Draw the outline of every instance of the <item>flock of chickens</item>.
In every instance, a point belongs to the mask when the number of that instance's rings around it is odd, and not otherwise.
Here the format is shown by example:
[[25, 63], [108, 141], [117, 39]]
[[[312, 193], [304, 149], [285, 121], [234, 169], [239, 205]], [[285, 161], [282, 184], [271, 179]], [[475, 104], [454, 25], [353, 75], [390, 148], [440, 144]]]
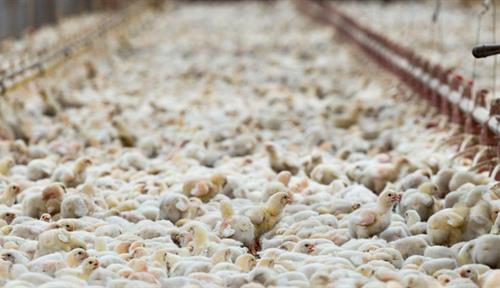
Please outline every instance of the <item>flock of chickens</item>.
[[471, 160], [454, 157], [457, 149], [444, 144], [457, 131], [423, 104], [412, 98], [398, 84], [337, 39], [332, 42], [332, 31], [300, 16], [291, 1], [243, 2], [222, 4], [180, 3], [172, 10], [149, 14], [140, 33], [133, 33], [127, 37], [106, 37], [91, 54], [81, 56], [51, 75], [0, 98], [0, 282], [2, 287], [247, 287], [498, 287], [500, 278], [500, 185], [485, 174], [469, 170]]

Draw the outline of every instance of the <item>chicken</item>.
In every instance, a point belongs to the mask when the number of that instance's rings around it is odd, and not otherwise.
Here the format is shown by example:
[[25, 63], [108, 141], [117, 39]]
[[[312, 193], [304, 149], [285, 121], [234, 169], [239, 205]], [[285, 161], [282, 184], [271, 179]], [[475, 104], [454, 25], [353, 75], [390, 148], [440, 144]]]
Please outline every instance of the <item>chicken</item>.
[[27, 178], [32, 181], [35, 181], [51, 177], [52, 174], [55, 168], [55, 163], [50, 159], [35, 159], [31, 161], [30, 161], [27, 166]]
[[5, 187], [3, 192], [0, 196], [0, 204], [4, 204], [9, 207], [16, 203], [16, 196], [21, 192], [21, 188], [19, 185], [15, 184], [10, 184]]
[[497, 287], [500, 279], [500, 271], [498, 270], [494, 270], [484, 276], [484, 279], [482, 283], [482, 287], [485, 288], [492, 288]]
[[216, 173], [205, 179], [192, 179], [185, 182], [183, 186], [183, 194], [189, 197], [193, 196], [197, 197], [204, 202], [207, 202], [224, 189], [224, 188], [227, 183], [227, 177], [220, 173]]
[[476, 190], [472, 192], [468, 195], [470, 199], [476, 192], [478, 200], [474, 199], [473, 201], [470, 201], [469, 206], [472, 206], [469, 211], [468, 216], [465, 223], [462, 238], [463, 241], [468, 241], [489, 233], [491, 230], [493, 225], [493, 221], [495, 221], [491, 214], [491, 207], [490, 203], [482, 198], [482, 193]]
[[160, 203], [159, 212], [159, 219], [170, 220], [173, 224], [187, 216], [189, 211], [188, 211], [190, 204], [189, 200], [186, 196], [179, 194], [168, 192], [162, 196]]
[[410, 161], [405, 157], [401, 157], [396, 159], [394, 163], [391, 162], [387, 163], [378, 161], [370, 164], [365, 167], [361, 168], [361, 170], [356, 172], [351, 172], [347, 174], [353, 180], [365, 186], [371, 190], [378, 194], [382, 192], [385, 188], [387, 183], [392, 183], [396, 181], [400, 173], [404, 167], [411, 166]]
[[219, 227], [219, 234], [223, 237], [227, 237], [231, 238], [240, 242], [247, 247], [251, 247], [254, 241], [255, 235], [255, 228], [252, 222], [249, 217], [242, 215], [234, 215], [234, 209], [229, 201], [222, 201], [220, 204], [220, 210], [222, 218], [222, 222]]
[[420, 215], [414, 210], [407, 210], [404, 215], [409, 230], [412, 235], [424, 234], [426, 233], [427, 225], [425, 222], [421, 222]]
[[454, 191], [461, 187], [463, 185], [467, 183], [472, 183], [477, 185], [482, 184], [486, 184], [488, 180], [488, 179], [482, 176], [474, 174], [474, 173], [467, 171], [459, 171], [455, 173], [454, 173], [449, 182], [449, 189], [450, 191]]
[[0, 175], [8, 175], [9, 173], [13, 166], [14, 168], [15, 163], [14, 159], [11, 157], [7, 157], [0, 159]]
[[290, 159], [284, 157], [278, 153], [278, 149], [275, 144], [269, 143], [268, 142], [265, 146], [266, 151], [269, 157], [269, 163], [271, 168], [277, 173], [279, 173], [283, 171], [288, 171], [293, 174], [291, 175], [296, 175], [299, 171], [299, 166]]
[[322, 163], [323, 160], [321, 154], [317, 153], [314, 153], [308, 157], [303, 163], [303, 169], [305, 173], [308, 177], [311, 177], [311, 174], [315, 167]]
[[81, 265], [82, 261], [89, 257], [88, 253], [84, 249], [76, 248], [71, 251], [65, 255], [62, 253], [54, 253], [45, 255], [37, 258], [30, 262], [28, 268], [29, 266], [30, 271], [37, 272], [42, 272], [47, 273], [54, 276], [56, 271], [63, 268], [70, 267], [76, 267]]
[[35, 218], [40, 218], [42, 214], [47, 213], [54, 215], [60, 212], [61, 204], [66, 191], [66, 189], [63, 184], [58, 183], [54, 183], [45, 187], [41, 193], [34, 193], [27, 195], [24, 199], [22, 203], [23, 214]]
[[434, 214], [428, 219], [427, 224], [427, 232], [429, 239], [430, 243], [434, 245], [445, 245], [450, 246], [460, 241], [462, 234], [462, 229], [467, 217], [468, 209], [463, 207], [456, 207], [452, 208], [447, 208], [439, 211]]
[[53, 229], [44, 232], [39, 235], [38, 240], [38, 244], [35, 257], [41, 256], [60, 251], [70, 251], [74, 249], [79, 248], [86, 249], [86, 244], [81, 240], [70, 233], [63, 229]]
[[116, 118], [112, 120], [112, 124], [113, 126], [116, 130], [118, 138], [123, 146], [126, 147], [133, 147], [136, 145], [137, 141], [137, 137], [131, 133], [130, 129], [126, 124], [124, 120]]
[[391, 209], [401, 198], [400, 194], [390, 189], [388, 189], [381, 193], [378, 198], [377, 203], [369, 204], [363, 206], [351, 214], [348, 219], [349, 223], [349, 231], [352, 237], [359, 238], [368, 238], [378, 234], [387, 228], [391, 221]]
[[82, 192], [76, 193], [69, 193], [65, 194], [63, 199], [61, 203], [61, 217], [66, 218], [80, 218], [86, 216], [92, 215], [96, 209], [96, 206], [93, 200], [93, 188], [89, 185], [82, 187]]
[[417, 190], [409, 189], [411, 190], [404, 191], [399, 207], [400, 214], [404, 214], [407, 210], [415, 210], [420, 216], [421, 220], [426, 221], [432, 214], [434, 209], [435, 195], [439, 194], [438, 186], [434, 184], [429, 182], [425, 182], [420, 185]]
[[460, 252], [461, 254], [465, 253], [469, 253], [470, 257], [471, 263], [476, 263], [486, 265], [493, 269], [497, 269], [500, 268], [500, 252], [496, 249], [500, 242], [500, 236], [496, 235], [484, 235], [474, 240], [472, 240], [473, 242], [463, 247]]
[[339, 179], [341, 176], [340, 168], [335, 165], [329, 164], [319, 164], [312, 170], [311, 175], [311, 179], [312, 179], [317, 182], [322, 184], [327, 185], [331, 184], [334, 180]]
[[266, 202], [269, 198], [269, 197], [276, 193], [281, 192], [286, 192], [289, 190], [288, 187], [292, 174], [288, 171], [282, 171], [276, 176], [276, 180], [272, 181], [267, 185], [265, 190], [263, 194], [262, 201]]
[[254, 256], [250, 254], [242, 254], [236, 259], [235, 263], [243, 272], [247, 272], [251, 271], [256, 264], [256, 260]]
[[55, 181], [63, 183], [65, 186], [70, 188], [75, 187], [81, 184], [85, 181], [86, 174], [86, 170], [92, 163], [92, 159], [84, 157], [77, 160], [74, 164], [72, 168], [67, 167], [63, 166], [58, 167], [54, 172], [52, 179]]
[[65, 276], [75, 276], [81, 279], [85, 280], [89, 279], [90, 276], [93, 271], [100, 267], [100, 263], [98, 259], [94, 257], [87, 257], [78, 268], [65, 268], [60, 270], [55, 273], [57, 278], [62, 278]]
[[188, 223], [186, 229], [187, 227], [187, 232], [189, 233], [189, 237], [193, 239], [192, 244], [193, 250], [192, 254], [195, 255], [205, 255], [209, 240], [209, 233], [206, 228], [201, 225], [197, 223]]
[[291, 203], [292, 199], [291, 195], [285, 192], [279, 192], [270, 197], [268, 201], [265, 204], [258, 207], [253, 207], [246, 211], [244, 215], [248, 217], [251, 221], [255, 228], [254, 242], [250, 250], [254, 253], [259, 249], [260, 245], [260, 237], [267, 232], [273, 228], [281, 218], [281, 214], [283, 210], [287, 204]]

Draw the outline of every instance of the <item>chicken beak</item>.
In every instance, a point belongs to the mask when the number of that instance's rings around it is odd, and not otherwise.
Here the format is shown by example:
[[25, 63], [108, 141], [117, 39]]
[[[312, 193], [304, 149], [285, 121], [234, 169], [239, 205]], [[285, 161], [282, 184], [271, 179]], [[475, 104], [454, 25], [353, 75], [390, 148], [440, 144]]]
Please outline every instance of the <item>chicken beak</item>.
[[315, 246], [311, 246], [308, 248], [308, 252], [311, 253], [315, 252], [316, 250]]
[[401, 199], [401, 195], [402, 194], [398, 193], [396, 194], [392, 197], [393, 202], [394, 201], [395, 202], [399, 202]]
[[466, 273], [465, 270], [461, 270], [460, 269], [459, 274], [461, 277], [466, 277]]

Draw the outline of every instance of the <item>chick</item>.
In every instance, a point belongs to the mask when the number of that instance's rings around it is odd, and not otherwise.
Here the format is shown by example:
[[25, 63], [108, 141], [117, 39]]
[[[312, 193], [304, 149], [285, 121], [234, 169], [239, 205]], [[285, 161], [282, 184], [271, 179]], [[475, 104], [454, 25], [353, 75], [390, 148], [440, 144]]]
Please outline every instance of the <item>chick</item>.
[[408, 237], [396, 240], [390, 243], [390, 245], [401, 253], [402, 257], [406, 258], [410, 257], [414, 255], [423, 255], [425, 250], [428, 245], [427, 241], [423, 237], [415, 236]]
[[32, 181], [35, 181], [51, 177], [52, 174], [55, 168], [55, 164], [52, 160], [48, 159], [35, 159], [31, 161], [30, 161], [27, 166], [27, 178]]
[[454, 191], [461, 187], [463, 185], [467, 183], [471, 183], [477, 185], [483, 184], [487, 184], [489, 178], [481, 176], [469, 171], [459, 171], [455, 173], [454, 173], [450, 180], [449, 185], [449, 189], [450, 191]]
[[[442, 199], [443, 198], [450, 192], [449, 185], [450, 181], [453, 176], [453, 174], [456, 172], [452, 169], [442, 169], [433, 177], [432, 181], [439, 187], [439, 193], [438, 197]], [[456, 186], [455, 184], [452, 186]]]
[[414, 210], [407, 210], [404, 215], [405, 217], [406, 223], [408, 227], [411, 234], [413, 235], [424, 234], [426, 233], [427, 225], [425, 222], [421, 222], [420, 215]]
[[126, 147], [133, 147], [136, 145], [137, 141], [137, 137], [131, 133], [125, 122], [121, 119], [116, 118], [112, 120], [112, 124], [113, 126], [116, 130], [118, 138], [123, 146]]
[[430, 243], [434, 245], [446, 245], [450, 246], [460, 241], [462, 234], [462, 229], [466, 219], [468, 210], [462, 207], [458, 207], [456, 208], [447, 208], [439, 211], [432, 215], [427, 222], [427, 232], [429, 239]]
[[93, 271], [94, 271], [100, 267], [100, 263], [98, 259], [94, 257], [87, 257], [78, 268], [68, 268], [62, 269], [58, 271], [55, 273], [57, 278], [62, 278], [65, 276], [75, 276], [79, 278], [84, 280], [88, 280]]
[[79, 266], [82, 262], [84, 260], [89, 257], [89, 255], [86, 250], [85, 250], [82, 248], [77, 248], [72, 250], [67, 254], [66, 259], [67, 262], [70, 267], [74, 267]]
[[309, 156], [303, 163], [303, 167], [305, 174], [309, 177], [311, 177], [311, 174], [315, 167], [322, 163], [323, 160], [321, 154], [316, 152]]
[[480, 286], [480, 276], [479, 272], [471, 267], [462, 267], [458, 269], [458, 271], [459, 275], [464, 278], [470, 279], [471, 281], [479, 286]]
[[[496, 235], [490, 235], [486, 234], [474, 240], [470, 245], [473, 246], [470, 256], [471, 256], [472, 263], [476, 263], [486, 265], [493, 269], [497, 269], [500, 268], [500, 252], [497, 248], [500, 244], [500, 236]], [[464, 246], [461, 251], [466, 249]]]
[[26, 196], [22, 202], [22, 206], [23, 214], [35, 218], [40, 218], [42, 214], [47, 213], [54, 215], [60, 212], [61, 203], [66, 192], [66, 188], [62, 184], [58, 183], [54, 183], [49, 185], [43, 189], [42, 193], [33, 193]]
[[404, 214], [407, 210], [415, 210], [419, 215], [422, 220], [425, 221], [432, 215], [434, 206], [434, 196], [439, 193], [437, 185], [430, 182], [424, 182], [419, 186], [417, 190], [412, 189], [408, 190], [403, 194], [399, 207], [400, 214]]
[[498, 287], [498, 284], [500, 280], [500, 272], [499, 270], [495, 270], [486, 274], [482, 282], [482, 287], [485, 288], [493, 288]]
[[335, 180], [340, 178], [342, 174], [341, 173], [340, 169], [336, 165], [328, 164], [319, 164], [312, 170], [311, 174], [311, 178], [315, 181], [324, 185], [329, 185]]
[[242, 243], [247, 247], [251, 247], [255, 238], [255, 228], [252, 222], [249, 217], [242, 215], [234, 215], [234, 209], [229, 201], [222, 201], [220, 204], [220, 210], [222, 218], [222, 222], [219, 228], [219, 232], [222, 237], [228, 237], [238, 241]]
[[288, 171], [293, 174], [291, 175], [296, 175], [299, 171], [299, 166], [290, 159], [284, 157], [278, 153], [278, 149], [275, 145], [271, 143], [267, 143], [265, 146], [265, 149], [269, 157], [269, 162], [270, 166], [276, 173], [280, 173], [282, 171]]
[[282, 171], [276, 176], [276, 180], [272, 181], [271, 182], [267, 184], [266, 188], [263, 194], [262, 201], [266, 202], [269, 198], [269, 197], [279, 192], [286, 192], [289, 190], [288, 187], [292, 174], [288, 171]]
[[63, 166], [58, 167], [55, 171], [52, 177], [52, 180], [63, 183], [67, 187], [73, 188], [81, 184], [85, 181], [86, 177], [86, 169], [92, 164], [92, 160], [86, 157], [82, 157], [75, 162], [72, 168], [70, 168]]
[[399, 202], [401, 198], [400, 194], [390, 189], [387, 189], [380, 194], [376, 203], [366, 205], [353, 212], [348, 218], [349, 224], [349, 231], [352, 237], [359, 238], [368, 238], [378, 234], [386, 229], [389, 225], [391, 221], [391, 210], [395, 203]]
[[294, 248], [293, 251], [295, 252], [307, 254], [312, 254], [316, 252], [316, 245], [310, 240], [303, 240], [299, 242], [298, 242]]
[[476, 203], [470, 209], [464, 227], [462, 238], [463, 241], [468, 241], [476, 238], [482, 235], [487, 234], [491, 231], [493, 225], [494, 217], [492, 220], [491, 210], [491, 206], [489, 202], [482, 199], [482, 195], [481, 192], [472, 191], [469, 195], [470, 197], [475, 192], [479, 194], [478, 196], [480, 200], [474, 202]]
[[250, 254], [242, 254], [236, 259], [235, 264], [236, 265], [240, 268], [242, 272], [248, 272], [252, 270], [255, 266], [256, 265], [256, 261], [255, 256], [254, 256]]
[[[495, 221], [491, 228], [490, 233], [490, 234], [499, 235], [500, 235], [500, 217], [496, 216]], [[498, 213], [497, 214], [498, 216]]]
[[354, 178], [355, 181], [365, 186], [371, 190], [378, 194], [382, 192], [385, 188], [388, 183], [394, 183], [397, 179], [404, 167], [410, 166], [411, 164], [409, 160], [405, 157], [400, 157], [393, 164], [392, 162], [386, 163], [380, 163], [378, 162], [372, 163], [366, 167], [360, 172], [354, 174], [358, 174]]
[[93, 199], [93, 189], [87, 186], [82, 189], [82, 192], [74, 193], [69, 193], [65, 195], [61, 203], [61, 216], [64, 218], [80, 218], [86, 216], [92, 215], [96, 209], [96, 206]]
[[38, 244], [36, 253], [34, 257], [38, 257], [59, 251], [70, 251], [74, 249], [79, 248], [86, 249], [86, 244], [81, 240], [70, 233], [63, 229], [54, 229], [43, 232], [39, 235], [38, 240]]
[[16, 196], [21, 192], [21, 188], [19, 185], [15, 184], [10, 184], [5, 187], [3, 192], [0, 196], [0, 204], [4, 204], [9, 207], [16, 203]]
[[[0, 219], [6, 222], [3, 223], [10, 224], [11, 224], [17, 216], [17, 212], [14, 211], [9, 209], [10, 210], [0, 211]], [[7, 226], [3, 226], [3, 228], [11, 228], [7, 230], [9, 231], [9, 234], [12, 229], [12, 227]]]
[[422, 183], [427, 182], [428, 182], [430, 177], [431, 173], [430, 171], [422, 170], [418, 170], [414, 172], [404, 176], [398, 181], [399, 183], [399, 188], [404, 191], [405, 191], [412, 188], [418, 188]]
[[161, 221], [161, 219], [170, 221], [173, 223], [175, 223], [188, 215], [190, 204], [189, 199], [185, 196], [180, 194], [168, 192], [163, 195], [160, 202], [159, 213], [158, 217]]
[[201, 225], [202, 224], [194, 223], [190, 223], [188, 224], [187, 225], [187, 232], [189, 233], [188, 237], [193, 239], [192, 243], [193, 247], [192, 255], [205, 255], [206, 251], [209, 240], [209, 234], [206, 228]]
[[280, 192], [275, 194], [263, 205], [258, 207], [254, 207], [250, 209], [245, 212], [245, 216], [248, 216], [255, 228], [254, 243], [251, 248], [251, 249], [254, 254], [260, 246], [260, 237], [265, 233], [272, 229], [281, 218], [281, 214], [283, 210], [287, 204], [291, 203], [292, 199], [291, 195], [285, 192]]
[[9, 174], [13, 166], [14, 168], [15, 163], [14, 159], [11, 157], [5, 157], [1, 159], [0, 160], [0, 175], [5, 175], [5, 176]]
[[206, 203], [207, 202], [224, 189], [224, 188], [227, 183], [227, 177], [221, 173], [215, 173], [207, 179], [192, 179], [185, 182], [183, 186], [183, 193], [188, 197], [194, 196]]

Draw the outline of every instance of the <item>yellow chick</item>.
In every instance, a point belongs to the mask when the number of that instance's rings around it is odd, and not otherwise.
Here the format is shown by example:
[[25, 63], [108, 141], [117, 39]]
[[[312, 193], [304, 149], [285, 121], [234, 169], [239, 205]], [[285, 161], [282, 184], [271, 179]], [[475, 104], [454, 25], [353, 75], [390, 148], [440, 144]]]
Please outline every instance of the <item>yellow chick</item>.
[[59, 251], [70, 251], [76, 248], [86, 249], [86, 245], [83, 241], [76, 237], [75, 237], [69, 232], [63, 229], [52, 229], [41, 233], [38, 238], [37, 250], [34, 257], [38, 257]]
[[255, 253], [259, 249], [260, 245], [260, 237], [265, 233], [271, 230], [281, 218], [281, 214], [283, 210], [287, 204], [291, 203], [292, 199], [291, 195], [285, 192], [280, 192], [271, 196], [267, 202], [262, 206], [253, 208], [246, 211], [246, 214], [250, 219], [255, 228], [254, 243], [251, 248], [252, 252]]
[[447, 245], [449, 246], [459, 242], [462, 236], [462, 229], [466, 219], [468, 211], [468, 209], [459, 205], [458, 206], [441, 210], [432, 215], [427, 222], [427, 234], [432, 245]]
[[276, 193], [289, 191], [288, 187], [292, 174], [288, 171], [283, 171], [279, 173], [278, 174], [275, 180], [268, 183], [263, 194], [262, 201], [267, 201], [269, 197]]
[[124, 147], [133, 147], [135, 146], [137, 141], [137, 137], [133, 135], [130, 131], [130, 130], [124, 122], [123, 120], [119, 119], [113, 119], [112, 122], [113, 127], [116, 129], [118, 137], [121, 143]]
[[22, 205], [23, 214], [30, 217], [36, 218], [40, 218], [42, 214], [47, 213], [54, 215], [60, 212], [60, 206], [66, 191], [66, 189], [62, 184], [58, 183], [54, 183], [45, 187], [42, 193], [34, 193], [29, 195], [24, 198]]
[[84, 280], [88, 280], [93, 271], [94, 271], [100, 267], [100, 263], [98, 259], [94, 257], [89, 257], [83, 261], [81, 265], [77, 268], [68, 268], [62, 269], [56, 272], [56, 277], [60, 278], [64, 276], [69, 275], [77, 277]]
[[54, 117], [55, 116], [60, 112], [61, 108], [60, 104], [56, 102], [53, 96], [54, 95], [49, 94], [45, 89], [40, 89], [39, 93], [41, 98], [43, 102], [43, 114], [50, 117]]
[[230, 225], [231, 220], [234, 215], [234, 210], [230, 201], [226, 200], [220, 202], [220, 211], [222, 219], [222, 223], [220, 227], [220, 231], [222, 235], [224, 230]]
[[192, 244], [193, 249], [192, 254], [195, 255], [202, 255], [205, 253], [208, 243], [209, 239], [209, 235], [207, 229], [206, 229], [199, 224], [197, 223], [190, 223], [187, 228], [188, 236], [188, 238], [192, 238], [193, 239]]
[[183, 186], [183, 192], [188, 198], [193, 196], [197, 197], [204, 202], [207, 202], [220, 192], [224, 188], [227, 183], [227, 177], [221, 173], [216, 173], [208, 178], [196, 179], [192, 179], [185, 182]]
[[235, 265], [239, 267], [240, 268], [242, 272], [248, 272], [253, 269], [254, 266], [255, 268], [256, 262], [255, 256], [254, 256], [251, 254], [243, 254], [239, 256], [238, 257], [235, 262]]
[[413, 189], [407, 190], [402, 196], [401, 202], [399, 206], [400, 214], [404, 214], [407, 210], [415, 210], [423, 221], [427, 220], [433, 212], [435, 197], [439, 192], [439, 188], [436, 184], [429, 182], [425, 182], [418, 186], [417, 190]]
[[92, 164], [92, 160], [86, 157], [82, 157], [76, 161], [71, 170], [66, 167], [58, 167], [55, 171], [53, 176], [53, 180], [59, 182], [63, 183], [67, 187], [75, 187], [83, 183], [86, 177], [85, 173], [87, 168]]
[[269, 163], [271, 167], [276, 173], [280, 173], [282, 171], [288, 171], [294, 175], [298, 173], [299, 171], [299, 166], [291, 161], [291, 160], [280, 155], [279, 154], [275, 145], [271, 143], [267, 143], [265, 146], [265, 149], [269, 157]]
[[310, 178], [315, 181], [324, 185], [329, 185], [335, 180], [340, 178], [342, 174], [339, 167], [337, 165], [327, 164], [319, 164], [312, 170]]
[[385, 230], [391, 224], [391, 209], [401, 198], [400, 194], [390, 189], [387, 189], [379, 195], [377, 203], [368, 204], [360, 208], [351, 214], [349, 218], [349, 231], [352, 237], [361, 238], [368, 238], [378, 234]]
[[484, 275], [484, 278], [482, 282], [482, 286], [480, 287], [487, 288], [494, 288], [498, 287], [498, 283], [500, 283], [500, 270], [494, 270]]
[[79, 266], [82, 262], [84, 260], [89, 257], [89, 254], [84, 249], [80, 248], [76, 248], [76, 249], [71, 250], [68, 254], [66, 258], [67, 261], [66, 261], [70, 267], [75, 267]]
[[9, 174], [11, 169], [15, 164], [15, 162], [13, 158], [11, 157], [5, 157], [0, 160], [0, 175], [7, 175]]
[[242, 215], [234, 215], [234, 209], [229, 201], [222, 201], [220, 205], [220, 210], [222, 218], [222, 222], [219, 227], [219, 232], [220, 236], [226, 238], [226, 237], [231, 238], [240, 242], [247, 247], [251, 247], [254, 241], [255, 228], [251, 221], [249, 217]]
[[303, 167], [305, 174], [309, 177], [311, 177], [311, 174], [315, 167], [322, 163], [322, 155], [316, 152], [309, 156], [303, 163]]
[[16, 201], [16, 196], [21, 192], [21, 188], [19, 185], [15, 184], [8, 184], [10, 185], [6, 186], [1, 196], [0, 197], [0, 204], [4, 204], [9, 207], [13, 205]]

